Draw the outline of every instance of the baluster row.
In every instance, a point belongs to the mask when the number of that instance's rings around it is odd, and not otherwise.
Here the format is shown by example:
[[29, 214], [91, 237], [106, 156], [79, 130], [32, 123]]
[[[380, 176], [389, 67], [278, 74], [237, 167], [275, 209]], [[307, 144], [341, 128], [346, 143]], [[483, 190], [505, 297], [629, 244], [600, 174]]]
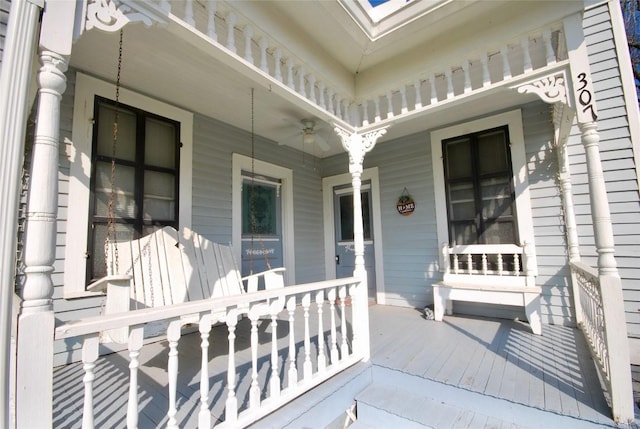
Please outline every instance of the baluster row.
[[[338, 368], [341, 362], [353, 355], [358, 342], [357, 329], [353, 330], [351, 342], [348, 337], [347, 322], [349, 300], [356, 301], [357, 285], [332, 287], [327, 289], [304, 293], [297, 300], [295, 296], [275, 298], [269, 303], [252, 304], [248, 309], [251, 369], [249, 387], [249, 410], [260, 408], [262, 392], [266, 389], [260, 383], [258, 360], [260, 351], [258, 323], [262, 320], [270, 323], [271, 332], [269, 358], [270, 365], [269, 378], [264, 381], [269, 386], [268, 395], [270, 400], [279, 398], [283, 388], [291, 392], [314, 379], [323, 377], [332, 368]], [[194, 323], [198, 324], [200, 357], [198, 427], [209, 428], [212, 423], [209, 360], [210, 338], [214, 324], [221, 319], [225, 325], [228, 347], [225, 411], [226, 422], [232, 425], [239, 420], [240, 413], [237, 392], [238, 359], [236, 353], [236, 335], [243, 312], [237, 309], [229, 309], [222, 315], [218, 312], [216, 318], [210, 313], [203, 313]], [[178, 400], [179, 348], [184, 321], [179, 319], [168, 324], [166, 335], [168, 345], [167, 374], [168, 383], [167, 427], [176, 429], [180, 423], [178, 419]], [[94, 385], [96, 381], [96, 364], [99, 354], [99, 334], [85, 336], [82, 349], [84, 397], [82, 428], [94, 428]], [[128, 428], [138, 427], [139, 400], [138, 377], [140, 363], [139, 356], [143, 345], [144, 325], [130, 327], [129, 344], [129, 387], [126, 424]], [[281, 316], [288, 321], [288, 339], [286, 350], [280, 351], [278, 347], [278, 323]], [[304, 329], [302, 342], [304, 350], [298, 351], [295, 326], [300, 307]], [[288, 354], [287, 371], [286, 382], [280, 376], [280, 353]], [[317, 316], [317, 337], [313, 338], [311, 323]], [[302, 360], [302, 380], [298, 380], [297, 359]], [[350, 324], [357, 323], [355, 316], [351, 314]]]
[[[398, 114], [403, 114], [424, 108], [423, 99], [429, 100], [428, 107], [463, 94], [468, 94], [475, 90], [482, 89], [496, 83], [502, 82], [522, 73], [528, 73], [535, 69], [554, 64], [558, 61], [551, 30], [546, 28], [539, 34], [532, 37], [527, 37], [511, 45], [505, 45], [495, 51], [481, 53], [476, 60], [466, 59], [457, 67], [447, 67], [439, 73], [431, 73], [422, 78], [403, 83], [372, 99], [363, 101], [358, 106], [362, 126], [378, 122], [382, 119], [392, 119]], [[386, 99], [386, 112], [382, 113], [380, 109], [383, 99]], [[369, 105], [375, 106], [375, 114], [370, 116]], [[518, 73], [514, 74], [513, 64], [518, 65]], [[408, 101], [408, 93], [413, 98], [413, 104]]]

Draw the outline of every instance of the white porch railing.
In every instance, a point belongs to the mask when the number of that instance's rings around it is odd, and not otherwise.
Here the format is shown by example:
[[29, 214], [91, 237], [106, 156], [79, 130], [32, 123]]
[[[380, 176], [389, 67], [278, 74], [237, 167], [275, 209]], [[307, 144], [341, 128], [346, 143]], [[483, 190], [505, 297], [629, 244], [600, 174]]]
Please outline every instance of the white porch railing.
[[574, 302], [576, 310], [576, 319], [580, 328], [585, 336], [608, 392], [614, 420], [619, 423], [627, 423], [632, 420], [633, 412], [633, 402], [630, 372], [630, 363], [627, 339], [627, 331], [621, 281], [618, 275], [604, 274], [580, 261], [570, 261], [573, 284]]
[[588, 342], [595, 359], [594, 359], [606, 382], [610, 392], [610, 374], [609, 351], [606, 344], [605, 323], [604, 313], [600, 282], [597, 269], [593, 268], [586, 264], [579, 261], [575, 261], [570, 263], [574, 284], [574, 288], [576, 308], [576, 316], [579, 326], [583, 332]]
[[[95, 371], [101, 332], [108, 329], [129, 327], [129, 393], [127, 410], [122, 410], [122, 415], [126, 414], [127, 427], [137, 427], [139, 412], [138, 374], [141, 362], [137, 359], [143, 346], [143, 333], [145, 324], [158, 321], [167, 321], [166, 334], [169, 346], [166, 372], [169, 400], [167, 418], [170, 429], [178, 427], [177, 379], [179, 368], [179, 349], [182, 327], [186, 324], [197, 326], [201, 337], [200, 402], [198, 417], [198, 428], [210, 428], [218, 416], [212, 416], [209, 394], [210, 377], [208, 365], [209, 337], [213, 324], [222, 323], [228, 328], [228, 367], [226, 371], [227, 391], [225, 402], [225, 421], [215, 427], [244, 427], [291, 401], [298, 396], [357, 362], [367, 358], [369, 351], [363, 349], [368, 342], [363, 336], [368, 335], [368, 328], [358, 315], [367, 310], [367, 291], [358, 280], [352, 277], [216, 299], [155, 308], [150, 308], [68, 322], [56, 327], [56, 339], [79, 338], [82, 343], [84, 376], [78, 383], [82, 383], [84, 391], [83, 428], [94, 428], [94, 387], [107, 381], [98, 379]], [[237, 324], [240, 317], [247, 317], [250, 322], [250, 332], [244, 334], [250, 338], [252, 356], [248, 408], [240, 410], [236, 390], [235, 338], [244, 333], [236, 331], [247, 324]], [[272, 326], [270, 372], [262, 387], [258, 375], [258, 320], [271, 319]], [[288, 321], [288, 349], [283, 351], [278, 351], [275, 325], [279, 315]], [[301, 307], [304, 319], [304, 332], [296, 336], [294, 331], [295, 309]], [[286, 368], [278, 369], [279, 353], [287, 356]], [[317, 322], [317, 332], [310, 332], [310, 321]], [[304, 362], [301, 369], [297, 367], [298, 357]], [[346, 303], [351, 300], [351, 311], [347, 311]], [[296, 343], [304, 344], [297, 352]], [[268, 392], [264, 398], [262, 392]]]

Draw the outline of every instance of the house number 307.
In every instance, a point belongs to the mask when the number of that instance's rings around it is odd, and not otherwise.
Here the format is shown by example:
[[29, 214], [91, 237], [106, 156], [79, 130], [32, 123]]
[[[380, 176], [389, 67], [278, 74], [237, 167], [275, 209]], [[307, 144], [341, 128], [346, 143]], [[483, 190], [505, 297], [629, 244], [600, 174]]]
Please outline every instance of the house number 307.
[[579, 73], [577, 77], [578, 81], [581, 85], [577, 90], [578, 96], [578, 100], [581, 106], [583, 106], [583, 113], [590, 111], [593, 121], [597, 120], [597, 114], [595, 113], [595, 109], [593, 105], [593, 96], [590, 90], [587, 88], [588, 84], [587, 77], [586, 73]]

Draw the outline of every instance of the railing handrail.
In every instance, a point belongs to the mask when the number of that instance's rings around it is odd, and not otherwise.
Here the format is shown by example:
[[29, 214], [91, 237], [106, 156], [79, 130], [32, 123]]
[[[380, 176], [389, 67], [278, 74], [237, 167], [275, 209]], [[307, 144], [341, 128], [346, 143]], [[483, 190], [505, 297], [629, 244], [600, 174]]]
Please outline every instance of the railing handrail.
[[347, 277], [303, 284], [292, 286], [288, 286], [282, 289], [266, 290], [244, 294], [197, 301], [152, 308], [146, 308], [108, 315], [101, 315], [66, 322], [56, 327], [55, 332], [55, 340], [102, 332], [106, 330], [129, 326], [133, 326], [156, 321], [177, 319], [181, 316], [211, 311], [215, 312], [224, 310], [230, 307], [247, 306], [254, 302], [263, 302], [271, 299], [299, 294], [332, 287], [357, 284], [361, 280], [355, 277]]
[[585, 263], [581, 261], [571, 261], [570, 264], [571, 267], [595, 279], [598, 279], [598, 270]]
[[449, 252], [452, 254], [520, 254], [524, 253], [524, 246], [520, 246], [515, 244], [468, 244], [464, 245], [457, 245], [449, 246]]

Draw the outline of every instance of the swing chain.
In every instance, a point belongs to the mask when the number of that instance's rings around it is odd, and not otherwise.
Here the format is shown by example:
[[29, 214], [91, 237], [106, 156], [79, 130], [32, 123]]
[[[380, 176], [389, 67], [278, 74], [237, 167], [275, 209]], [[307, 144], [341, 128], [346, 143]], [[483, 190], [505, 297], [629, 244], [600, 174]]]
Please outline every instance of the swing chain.
[[[110, 248], [109, 244], [113, 243], [114, 257], [115, 270], [112, 272], [119, 273], [118, 248], [116, 244], [117, 240], [117, 235], [114, 204], [115, 198], [116, 162], [116, 156], [118, 137], [119, 109], [121, 77], [123, 50], [123, 29], [120, 29], [119, 40], [119, 47], [117, 71], [116, 84], [116, 91], [114, 111], [114, 118], [112, 140], [111, 167], [110, 176], [110, 194], [108, 204], [107, 232], [105, 249]], [[105, 272], [109, 273], [107, 264], [108, 254], [109, 253], [105, 252], [104, 265], [105, 263]]]

